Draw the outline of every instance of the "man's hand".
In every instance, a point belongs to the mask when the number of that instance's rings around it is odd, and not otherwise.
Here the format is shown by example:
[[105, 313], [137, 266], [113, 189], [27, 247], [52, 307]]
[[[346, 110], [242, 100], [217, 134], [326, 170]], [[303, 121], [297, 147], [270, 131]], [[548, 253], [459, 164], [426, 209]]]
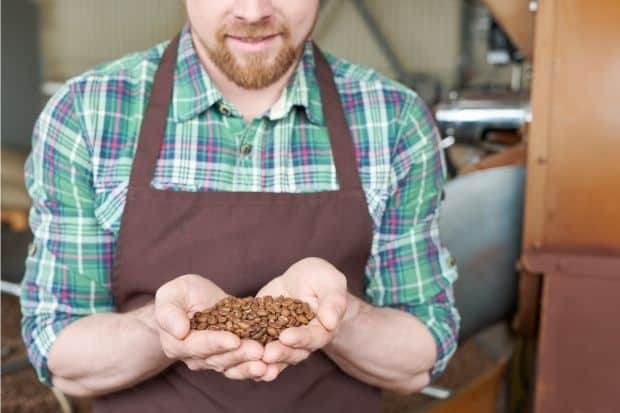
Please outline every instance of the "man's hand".
[[231, 332], [203, 330], [190, 330], [190, 319], [197, 311], [201, 311], [214, 305], [228, 295], [212, 282], [204, 277], [192, 274], [188, 274], [173, 279], [159, 288], [155, 298], [155, 317], [157, 322], [162, 348], [168, 358], [182, 361], [192, 370], [216, 370], [231, 379], [261, 378], [267, 371], [267, 366], [261, 359], [264, 353], [264, 346], [253, 340], [241, 340]]
[[336, 268], [325, 260], [318, 258], [306, 258], [297, 262], [287, 269], [285, 273], [269, 282], [258, 292], [257, 296], [271, 295], [276, 296], [282, 295], [299, 299], [308, 303], [317, 316], [306, 326], [288, 328], [280, 333], [279, 340], [271, 342], [266, 345], [262, 361], [268, 364], [266, 372], [260, 379], [264, 381], [274, 380], [287, 365], [299, 363], [308, 357], [310, 353], [322, 348], [332, 340], [344, 316], [347, 304], [347, 286], [346, 277]]

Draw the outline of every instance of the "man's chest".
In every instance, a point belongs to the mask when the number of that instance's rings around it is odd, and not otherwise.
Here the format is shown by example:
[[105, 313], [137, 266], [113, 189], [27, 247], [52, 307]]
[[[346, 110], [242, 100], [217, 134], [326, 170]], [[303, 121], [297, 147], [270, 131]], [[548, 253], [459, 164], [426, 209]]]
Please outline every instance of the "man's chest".
[[[240, 119], [214, 116], [207, 112], [203, 116], [181, 123], [168, 122], [151, 184], [154, 189], [174, 191], [213, 191], [294, 193], [338, 190], [339, 185], [332, 154], [330, 138], [325, 127], [300, 120], [289, 122], [274, 122], [264, 118], [245, 125]], [[116, 125], [103, 122], [107, 127], [102, 129], [98, 138], [93, 141], [93, 180], [96, 196], [96, 215], [103, 227], [118, 234], [133, 160], [135, 155], [139, 125], [121, 121]], [[387, 198], [391, 169], [387, 127], [375, 126], [365, 128], [353, 128], [352, 132], [359, 172], [371, 216], [378, 225]], [[346, 136], [336, 136], [331, 139], [350, 139]]]

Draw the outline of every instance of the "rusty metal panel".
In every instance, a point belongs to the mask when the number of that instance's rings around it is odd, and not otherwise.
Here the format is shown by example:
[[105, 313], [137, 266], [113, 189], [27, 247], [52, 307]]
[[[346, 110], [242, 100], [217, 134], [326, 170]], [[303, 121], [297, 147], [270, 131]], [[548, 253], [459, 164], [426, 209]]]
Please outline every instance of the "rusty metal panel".
[[599, 248], [620, 250], [620, 117], [617, 112], [620, 94], [620, 2], [616, 0], [548, 0], [540, 2], [536, 25], [535, 60], [532, 99], [533, 119], [529, 138], [528, 181], [526, 200], [524, 249], [533, 246], [562, 246], [567, 245], [591, 249]]
[[[620, 99], [620, 2], [616, 0], [546, 0], [540, 1], [536, 18], [532, 98], [532, 121], [529, 131], [523, 241], [522, 251], [545, 250], [551, 249], [568, 253], [588, 251], [620, 256], [620, 143], [620, 118], [617, 107]], [[520, 281], [519, 309], [515, 324], [521, 332], [532, 334], [532, 327], [536, 325], [536, 303], [531, 299], [537, 296], [538, 282], [534, 276], [525, 276]]]
[[[596, 273], [587, 272], [577, 275], [572, 271], [565, 272], [551, 272], [545, 275], [544, 281], [537, 381], [535, 411], [546, 413], [585, 412], [608, 413], [617, 412], [620, 404], [620, 393], [617, 388], [620, 381], [620, 330], [618, 322], [620, 315], [620, 307], [618, 303], [620, 295], [620, 277], [598, 277]], [[620, 260], [616, 260], [615, 265], [620, 265]]]

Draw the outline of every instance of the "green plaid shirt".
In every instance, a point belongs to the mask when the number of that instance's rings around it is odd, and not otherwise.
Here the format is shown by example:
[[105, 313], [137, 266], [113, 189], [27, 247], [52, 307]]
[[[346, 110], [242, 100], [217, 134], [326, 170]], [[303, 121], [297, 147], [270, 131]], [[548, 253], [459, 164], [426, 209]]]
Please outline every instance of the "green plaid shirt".
[[[149, 49], [100, 66], [68, 81], [49, 101], [36, 122], [32, 141], [33, 149], [25, 164], [26, 185], [33, 202], [29, 218], [35, 238], [28, 257], [21, 291], [22, 333], [32, 362], [42, 383], [51, 384], [46, 356], [59, 332], [74, 320], [96, 313], [116, 311], [109, 282], [129, 178], [142, 118], [155, 71], [166, 42]], [[437, 221], [446, 168], [438, 144], [439, 136], [427, 107], [414, 92], [370, 69], [328, 55], [354, 141], [361, 179], [373, 225], [372, 251], [365, 270], [366, 294], [370, 303], [407, 310], [425, 324], [435, 338], [439, 357], [433, 371], [434, 378], [444, 369], [455, 348], [460, 319], [453, 303], [452, 284], [458, 276], [449, 252], [440, 245]], [[154, 188], [176, 191], [239, 191], [302, 192], [337, 190], [338, 186], [318, 88], [313, 70], [314, 60], [310, 42], [281, 98], [265, 113], [246, 125], [239, 111], [222, 96], [204, 70], [194, 50], [187, 24], [182, 31], [175, 77], [174, 92], [162, 151], [151, 183]], [[244, 145], [251, 145], [251, 151], [239, 149]]]

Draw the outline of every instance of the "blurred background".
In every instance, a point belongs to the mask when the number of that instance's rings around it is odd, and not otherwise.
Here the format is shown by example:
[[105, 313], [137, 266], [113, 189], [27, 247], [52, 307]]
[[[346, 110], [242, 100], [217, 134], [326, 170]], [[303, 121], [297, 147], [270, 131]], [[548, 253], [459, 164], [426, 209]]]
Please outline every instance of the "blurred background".
[[[441, 237], [456, 258], [460, 276], [456, 286], [456, 299], [463, 318], [461, 346], [442, 379], [419, 395], [404, 397], [385, 394], [385, 412], [562, 412], [567, 405], [589, 412], [606, 412], [614, 392], [604, 384], [620, 380], [618, 371], [599, 377], [594, 366], [604, 362], [591, 355], [580, 364], [572, 364], [579, 348], [620, 345], [618, 335], [611, 337], [608, 331], [588, 330], [595, 343], [577, 341], [558, 350], [567, 329], [564, 316], [576, 321], [574, 304], [582, 299], [593, 306], [580, 322], [611, 318], [610, 308], [598, 308], [593, 297], [600, 293], [619, 294], [620, 171], [611, 153], [620, 151], [618, 110], [610, 110], [620, 96], [620, 28], [620, 8], [618, 0], [579, 1], [477, 0], [323, 0], [314, 38], [320, 46], [338, 56], [374, 68], [414, 89], [433, 110], [441, 132], [450, 177], [441, 214]], [[186, 21], [181, 0], [2, 0], [2, 18], [2, 412], [88, 412], [90, 401], [73, 399], [39, 384], [28, 362], [21, 339], [18, 292], [31, 235], [28, 228], [29, 199], [23, 184], [23, 164], [29, 151], [33, 123], [46, 101], [67, 80], [102, 62], [110, 61], [173, 37]], [[566, 370], [577, 371], [587, 365], [602, 404], [571, 390], [577, 386]], [[586, 68], [614, 64], [619, 69], [598, 77]], [[584, 282], [570, 285], [555, 281], [562, 270]], [[576, 97], [600, 96], [584, 105]], [[608, 284], [588, 284], [594, 279], [614, 280]], [[574, 192], [587, 193], [586, 199], [573, 200]], [[553, 311], [540, 312], [542, 298]], [[542, 349], [556, 357], [541, 359]], [[616, 357], [606, 361], [620, 370]], [[591, 205], [607, 205], [597, 212]]]

